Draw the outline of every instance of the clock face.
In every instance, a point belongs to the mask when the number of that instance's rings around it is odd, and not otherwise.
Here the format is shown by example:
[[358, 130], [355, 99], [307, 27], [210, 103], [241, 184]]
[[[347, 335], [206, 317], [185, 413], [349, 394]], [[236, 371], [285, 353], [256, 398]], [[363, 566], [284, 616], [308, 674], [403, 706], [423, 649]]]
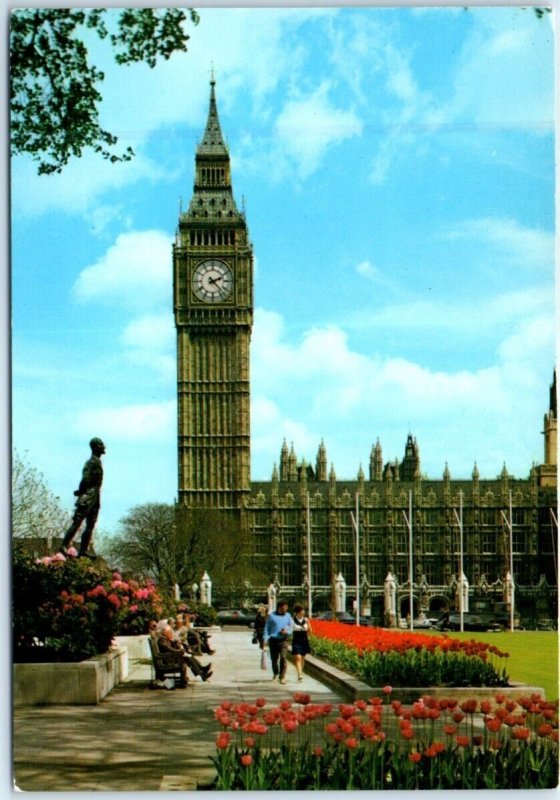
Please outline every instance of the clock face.
[[213, 303], [225, 301], [231, 294], [233, 286], [233, 275], [231, 269], [225, 262], [215, 259], [209, 259], [198, 264], [193, 274], [192, 283], [193, 291], [197, 298], [205, 302]]

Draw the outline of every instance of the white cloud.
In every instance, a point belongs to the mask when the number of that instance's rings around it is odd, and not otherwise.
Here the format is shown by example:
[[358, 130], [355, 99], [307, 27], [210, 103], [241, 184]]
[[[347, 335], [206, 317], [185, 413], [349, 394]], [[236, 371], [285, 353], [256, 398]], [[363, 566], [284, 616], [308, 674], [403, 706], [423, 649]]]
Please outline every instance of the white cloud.
[[354, 111], [338, 108], [329, 100], [330, 84], [324, 81], [310, 96], [288, 101], [277, 118], [275, 127], [280, 146], [296, 166], [300, 177], [304, 180], [316, 170], [329, 147], [340, 143], [346, 139], [361, 135], [363, 124]]
[[[548, 400], [544, 390], [541, 396], [535, 389], [546, 384], [550, 370], [542, 361], [543, 348], [550, 347], [551, 325], [547, 319], [513, 323], [492, 364], [480, 369], [451, 371], [434, 370], [405, 358], [369, 357], [352, 349], [345, 332], [332, 326], [307, 332], [297, 343], [287, 342], [280, 316], [256, 310], [252, 358], [254, 433], [258, 442], [253, 452], [256, 478], [267, 478], [278, 455], [283, 438], [293, 441], [299, 458], [313, 459], [321, 438], [337, 449], [328, 457], [335, 459], [338, 477], [354, 477], [361, 459], [364, 464], [377, 435], [390, 447], [385, 458], [401, 456], [409, 426], [418, 438], [423, 454], [423, 469], [432, 477], [439, 477], [447, 459], [455, 474], [469, 475], [476, 458], [483, 476], [497, 475], [505, 459], [511, 472], [524, 477], [540, 454], [539, 425]], [[299, 429], [292, 428], [293, 398], [297, 398]], [[366, 430], [371, 430], [371, 442], [363, 441]]]
[[480, 247], [484, 249], [485, 257], [495, 258], [496, 254], [509, 265], [519, 268], [532, 269], [539, 269], [549, 274], [553, 273], [555, 237], [553, 233], [544, 230], [525, 227], [513, 219], [484, 218], [465, 221], [448, 229], [444, 236], [449, 239], [460, 238], [478, 241]]
[[159, 305], [170, 306], [171, 268], [171, 237], [158, 230], [124, 233], [118, 236], [115, 242], [98, 261], [82, 270], [73, 288], [74, 297], [81, 302], [94, 301], [137, 309], [152, 308]]
[[[133, 161], [113, 164], [92, 153], [86, 152], [82, 157], [71, 160], [61, 173], [46, 176], [37, 174], [37, 165], [30, 158], [21, 156], [13, 158], [11, 167], [12, 205], [14, 214], [23, 217], [37, 216], [53, 211], [82, 215], [91, 220], [94, 231], [99, 225], [95, 205], [105, 192], [119, 190], [124, 186], [145, 180], [166, 179], [165, 171], [138, 151]], [[109, 220], [106, 216], [103, 220], [105, 226]], [[127, 143], [120, 143], [125, 148]]]
[[125, 327], [120, 340], [125, 347], [125, 354], [128, 360], [132, 363], [158, 373], [163, 380], [170, 381], [176, 376], [175, 335], [173, 316], [169, 310], [158, 314], [149, 314], [135, 318]]
[[467, 302], [461, 297], [429, 300], [415, 299], [408, 302], [392, 303], [376, 311], [364, 313], [354, 312], [351, 318], [344, 323], [348, 329], [358, 329], [367, 327], [380, 330], [405, 330], [419, 334], [428, 330], [438, 331], [447, 335], [451, 332], [460, 337], [469, 333], [472, 337], [485, 336], [507, 325], [517, 325], [519, 320], [544, 317], [551, 319], [554, 302], [549, 286], [540, 286], [500, 293], [494, 296], [478, 297], [472, 302]]
[[133, 404], [114, 407], [93, 409], [81, 411], [78, 415], [75, 424], [77, 434], [84, 437], [91, 436], [91, 431], [96, 431], [98, 436], [114, 443], [131, 441], [139, 443], [166, 440], [173, 443], [176, 431], [176, 401], [138, 405]]
[[[534, 132], [549, 132], [553, 130], [554, 112], [553, 81], [549, 79], [553, 75], [552, 48], [543, 47], [543, 33], [549, 37], [553, 36], [552, 30], [538, 21], [531, 10], [518, 8], [502, 9], [498, 14], [495, 9], [471, 9], [475, 23], [472, 34], [465, 44], [460, 57], [460, 65], [455, 78], [455, 95], [447, 110], [449, 119], [460, 118], [470, 120], [477, 125], [509, 129], [515, 127], [530, 129]], [[526, 68], [530, 61], [532, 68]]]
[[145, 350], [158, 351], [166, 351], [171, 350], [174, 343], [174, 326], [172, 313], [169, 311], [158, 314], [149, 314], [133, 319], [124, 330], [122, 336], [122, 342], [128, 346]]

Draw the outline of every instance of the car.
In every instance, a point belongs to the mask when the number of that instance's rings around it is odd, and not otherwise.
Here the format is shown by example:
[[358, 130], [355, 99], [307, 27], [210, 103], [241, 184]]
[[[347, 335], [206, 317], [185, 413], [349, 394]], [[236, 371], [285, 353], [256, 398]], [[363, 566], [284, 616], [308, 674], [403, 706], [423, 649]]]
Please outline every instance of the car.
[[[493, 613], [485, 612], [478, 613], [464, 612], [463, 617], [463, 631], [476, 631], [481, 632], [496, 629], [504, 626], [502, 622]], [[452, 612], [444, 615], [433, 627], [439, 630], [459, 631], [461, 629], [460, 614], [457, 612]]]
[[242, 609], [222, 609], [217, 612], [217, 624], [222, 625], [241, 625], [249, 627], [254, 627], [255, 614], [249, 611]]
[[[336, 612], [334, 616], [334, 620], [345, 624], [356, 624], [356, 616], [348, 612]], [[333, 613], [329, 610], [314, 615], [316, 619], [320, 620], [333, 621]], [[360, 625], [372, 625], [371, 618], [360, 616]]]

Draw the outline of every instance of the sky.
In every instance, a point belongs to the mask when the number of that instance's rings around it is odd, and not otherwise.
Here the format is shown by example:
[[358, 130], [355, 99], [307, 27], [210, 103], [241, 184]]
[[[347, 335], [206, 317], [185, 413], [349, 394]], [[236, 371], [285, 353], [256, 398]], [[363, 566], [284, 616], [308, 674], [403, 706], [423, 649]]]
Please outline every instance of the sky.
[[284, 440], [312, 464], [322, 439], [339, 479], [355, 479], [361, 464], [367, 475], [371, 447], [379, 438], [385, 461], [403, 458], [407, 434], [417, 437], [423, 474], [439, 480], [447, 462], [452, 478], [470, 478], [475, 462], [482, 478], [496, 478], [505, 463], [510, 474], [523, 479], [543, 457], [543, 416], [547, 409], [555, 356], [554, 60], [552, 14], [538, 20], [533, 10], [518, 7], [454, 8], [199, 8], [200, 24], [192, 29], [188, 51], [156, 66], [116, 67], [105, 44], [89, 40], [91, 57], [104, 69], [102, 123], [137, 153], [130, 163], [111, 165], [88, 152], [55, 176], [37, 176], [34, 162], [18, 155], [11, 165], [12, 446], [38, 469], [69, 514], [91, 436], [101, 436], [107, 448], [99, 529], [114, 534], [129, 508], [148, 502], [173, 502], [177, 494], [175, 333], [172, 309], [171, 251], [181, 202], [186, 206], [192, 194], [195, 149], [206, 124], [212, 67], [221, 126], [230, 150], [235, 198], [244, 205], [255, 256], [255, 311], [251, 350], [251, 479], [268, 481]]

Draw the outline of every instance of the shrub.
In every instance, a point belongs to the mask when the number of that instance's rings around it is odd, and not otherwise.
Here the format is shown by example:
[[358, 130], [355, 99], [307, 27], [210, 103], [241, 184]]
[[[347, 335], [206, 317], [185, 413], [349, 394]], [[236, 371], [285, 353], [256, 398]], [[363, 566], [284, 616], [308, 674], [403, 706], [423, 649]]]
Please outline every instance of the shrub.
[[107, 651], [114, 636], [120, 633], [145, 633], [149, 619], [160, 616], [163, 611], [163, 603], [153, 583], [142, 585], [136, 581], [125, 582], [121, 575], [98, 563], [75, 557], [76, 551], [71, 549], [68, 557], [58, 554], [34, 560], [25, 555], [20, 547], [15, 546], [13, 556], [13, 590], [12, 594], [13, 656], [15, 662], [34, 662], [49, 661], [68, 662], [79, 661]]
[[211, 606], [205, 604], [193, 602], [188, 605], [188, 606], [183, 603], [179, 603], [177, 607], [177, 613], [185, 612], [188, 607], [188, 613], [195, 616], [195, 626], [202, 627], [210, 627], [216, 624], [217, 614], [216, 610]]

